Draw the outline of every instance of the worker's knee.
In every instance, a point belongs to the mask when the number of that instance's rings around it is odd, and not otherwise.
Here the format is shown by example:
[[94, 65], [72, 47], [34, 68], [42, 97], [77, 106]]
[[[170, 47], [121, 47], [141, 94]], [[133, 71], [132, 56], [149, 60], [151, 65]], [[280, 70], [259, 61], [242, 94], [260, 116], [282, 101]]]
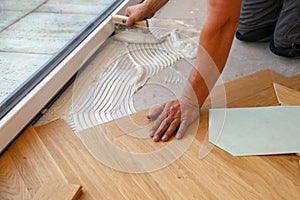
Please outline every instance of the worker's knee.
[[[276, 1], [276, 4], [266, 0], [258, 7], [260, 5], [255, 4], [255, 1], [247, 0], [243, 0], [243, 7], [241, 13], [241, 20], [236, 35], [237, 39], [245, 41], [254, 42], [266, 42], [270, 41], [270, 48], [272, 52], [278, 55], [288, 57], [300, 57], [300, 17], [298, 13], [300, 12], [300, 1], [296, 1], [288, 0], [283, 3], [279, 1]], [[261, 11], [262, 8], [264, 12]]]
[[[290, 16], [294, 18], [289, 20], [294, 22], [292, 23], [288, 23], [283, 20], [278, 22], [274, 32], [272, 42], [271, 40], [270, 47], [271, 51], [277, 55], [288, 57], [295, 57], [300, 58], [300, 17], [297, 15], [293, 16]], [[299, 9], [300, 11], [300, 6]]]

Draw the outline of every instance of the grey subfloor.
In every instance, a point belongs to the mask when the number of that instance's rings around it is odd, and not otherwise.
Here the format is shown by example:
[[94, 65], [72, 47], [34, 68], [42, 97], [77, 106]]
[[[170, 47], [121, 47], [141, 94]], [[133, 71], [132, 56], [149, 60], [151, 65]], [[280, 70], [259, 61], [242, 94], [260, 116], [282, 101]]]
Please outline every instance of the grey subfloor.
[[[221, 77], [224, 82], [226, 82], [266, 69], [270, 69], [284, 76], [288, 77], [296, 75], [300, 73], [300, 59], [290, 59], [277, 56], [272, 54], [269, 49], [267, 43], [249, 43], [241, 42], [235, 39], [231, 51], [228, 61]], [[158, 12], [156, 16], [160, 18], [169, 18], [179, 20], [192, 25], [200, 31], [204, 22], [206, 14], [206, 0], [194, 1], [195, 0], [184, 1], [178, 1], [172, 0], [165, 7]], [[62, 95], [62, 96], [35, 125], [40, 125], [59, 118], [66, 118], [72, 111], [72, 87]], [[144, 101], [140, 101], [136, 106], [139, 110], [148, 106]], [[148, 93], [146, 88], [144, 94]], [[139, 96], [144, 93], [140, 92]], [[114, 55], [106, 55], [110, 57]]]
[[0, 0], [0, 103], [22, 83], [27, 79], [49, 59], [57, 52], [73, 37], [97, 15], [109, 6], [112, 1], [108, 0], [35, 0], [29, 1], [25, 0]]

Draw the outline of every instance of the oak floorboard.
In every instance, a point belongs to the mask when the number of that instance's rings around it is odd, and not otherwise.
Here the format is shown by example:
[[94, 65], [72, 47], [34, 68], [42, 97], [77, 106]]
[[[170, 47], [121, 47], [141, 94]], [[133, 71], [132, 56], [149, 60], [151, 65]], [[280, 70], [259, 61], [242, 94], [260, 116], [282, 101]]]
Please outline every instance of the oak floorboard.
[[78, 200], [81, 194], [81, 186], [79, 185], [71, 184], [64, 182], [54, 181], [56, 182], [49, 182], [39, 189], [32, 199], [33, 200], [41, 200], [45, 199], [50, 200]]
[[[193, 124], [197, 127], [197, 133], [192, 143], [179, 158], [167, 166], [151, 172], [139, 173], [130, 173], [118, 171], [103, 164], [92, 155], [84, 142], [84, 134], [92, 134], [94, 130], [88, 129], [75, 134], [62, 119], [31, 129], [20, 136], [23, 142], [17, 140], [8, 151], [14, 162], [18, 161], [17, 170], [24, 181], [24, 185], [37, 189], [49, 182], [49, 173], [53, 177], [63, 177], [70, 183], [83, 185], [83, 193], [80, 199], [205, 199], [297, 199], [300, 195], [300, 173], [297, 155], [291, 155], [235, 157], [210, 144], [207, 140], [208, 117], [207, 110], [203, 109], [199, 124]], [[278, 105], [272, 84], [275, 82], [296, 89], [300, 84], [300, 76], [286, 78], [268, 70], [225, 84], [228, 107], [259, 106]], [[127, 117], [99, 125], [99, 133], [105, 134], [112, 144], [125, 151], [145, 153], [160, 149], [174, 141], [154, 143], [150, 138], [136, 138], [125, 133], [136, 133], [147, 130], [152, 123], [145, 117], [148, 111], [144, 110]], [[129, 119], [144, 128], [130, 126], [128, 120]], [[191, 128], [184, 137], [194, 137]], [[42, 169], [39, 173], [32, 169], [27, 169], [32, 167]], [[48, 160], [49, 166], [45, 166], [44, 160]], [[25, 162], [19, 159], [26, 157]], [[216, 97], [220, 95], [216, 89]], [[147, 163], [140, 163], [136, 164], [147, 165]], [[27, 158], [29, 154], [34, 157]], [[209, 108], [208, 102], [205, 107]], [[55, 172], [58, 168], [60, 173]], [[35, 194], [30, 191], [30, 195]], [[81, 140], [78, 136], [82, 136]]]
[[50, 181], [65, 181], [65, 178], [60, 170], [49, 153], [45, 146], [37, 135], [33, 127], [29, 126], [17, 139], [10, 147], [5, 153], [10, 155], [26, 186], [32, 197], [44, 184]]
[[31, 199], [31, 196], [23, 180], [12, 159], [8, 153], [4, 153], [0, 158], [0, 199], [4, 200], [15, 199], [20, 199], [27, 200]]
[[[188, 150], [177, 160], [168, 167], [149, 173], [162, 190], [166, 192], [171, 199], [180, 199], [184, 197], [191, 199], [195, 198], [206, 199], [221, 199], [225, 197], [231, 199], [283, 199], [281, 198], [294, 199], [300, 195], [299, 180], [295, 177], [300, 177], [300, 173], [296, 155], [262, 156], [240, 157], [233, 157], [217, 147], [211, 148], [207, 142], [207, 127], [208, 121], [205, 109], [201, 116], [201, 120], [196, 138], [194, 142]], [[274, 91], [272, 86], [273, 82], [277, 82], [291, 80], [268, 70], [225, 84], [227, 101], [230, 107], [248, 107], [261, 106], [278, 105]], [[141, 139], [128, 136], [124, 131], [131, 132], [135, 132], [139, 130], [131, 127], [124, 127], [124, 124], [128, 123], [128, 116], [117, 120], [99, 125], [98, 132], [106, 135], [111, 141], [115, 145], [124, 150], [135, 152], [145, 152], [163, 147], [164, 143], [154, 143], [149, 139]], [[137, 124], [148, 124], [145, 118], [147, 111], [142, 111], [129, 117]], [[204, 145], [208, 145], [208, 151], [210, 151], [203, 159], [199, 159], [199, 150]], [[80, 131], [82, 135], [88, 135], [94, 133], [93, 129]], [[298, 79], [293, 79], [294, 84]], [[135, 118], [136, 114], [140, 117]]]
[[300, 74], [299, 74], [297, 75], [296, 75], [292, 77], [288, 78], [285, 80], [278, 82], [278, 83], [290, 88], [295, 90], [300, 91]]
[[[205, 113], [211, 107], [217, 108], [222, 107], [234, 108], [239, 107], [256, 107], [265, 106], [278, 105], [277, 101], [276, 96], [272, 87], [273, 82], [283, 82], [288, 80], [288, 79], [270, 70], [264, 70], [259, 72], [225, 83], [225, 84], [214, 87], [209, 96], [202, 107]], [[215, 102], [212, 107], [212, 101]]]
[[[191, 199], [221, 199], [225, 196], [229, 199], [283, 199], [281, 198], [294, 199], [300, 195], [299, 181], [297, 177], [300, 177], [300, 173], [297, 160], [297, 156], [293, 155], [269, 156], [235, 157], [230, 155], [219, 148], [215, 147], [202, 159], [199, 158], [199, 151], [204, 142], [203, 136], [202, 139], [195, 139], [193, 143], [187, 151], [177, 160], [168, 166], [159, 170], [149, 173], [160, 189], [168, 195], [168, 199], [180, 199], [184, 198]], [[101, 130], [107, 130], [102, 134], [111, 134], [116, 136], [115, 140], [119, 140], [113, 144], [127, 147], [123, 150], [134, 152], [143, 152], [147, 142], [149, 143], [146, 148], [148, 152], [151, 145], [155, 151], [157, 145], [150, 139], [146, 140], [144, 139], [138, 142], [137, 139], [133, 140], [131, 136], [127, 136], [120, 137], [120, 133], [115, 133], [122, 131], [117, 127], [113, 128], [112, 124], [117, 125], [113, 122], [109, 122], [101, 125]], [[199, 126], [198, 135], [206, 135], [204, 126]], [[203, 117], [200, 124], [207, 124], [207, 117]], [[84, 134], [93, 134], [93, 131], [86, 130]], [[153, 199], [158, 199], [155, 195], [151, 194]], [[139, 115], [144, 112], [144, 116], [148, 112], [143, 110]], [[146, 118], [140, 118], [141, 122]], [[186, 137], [191, 133], [187, 132]], [[106, 126], [110, 127], [108, 129], [104, 128]], [[160, 146], [167, 143], [162, 143]]]
[[[80, 140], [73, 132], [63, 120], [58, 120], [43, 126], [36, 127], [37, 132], [51, 154], [62, 170], [69, 182], [72, 180], [79, 180], [84, 189], [84, 193], [87, 199], [97, 199], [101, 198], [110, 199], [151, 199], [145, 191], [150, 190], [161, 198], [165, 197], [163, 193], [155, 187], [155, 183], [151, 184], [151, 189], [147, 183], [140, 182], [137, 184], [133, 177], [136, 175], [122, 172], [112, 169], [104, 165], [92, 157]], [[147, 179], [147, 174], [145, 179], [151, 182], [154, 181]]]
[[287, 106], [300, 105], [300, 92], [296, 90], [291, 89], [287, 87], [283, 86], [279, 84], [274, 83], [274, 88], [278, 101], [281, 104], [279, 105]]

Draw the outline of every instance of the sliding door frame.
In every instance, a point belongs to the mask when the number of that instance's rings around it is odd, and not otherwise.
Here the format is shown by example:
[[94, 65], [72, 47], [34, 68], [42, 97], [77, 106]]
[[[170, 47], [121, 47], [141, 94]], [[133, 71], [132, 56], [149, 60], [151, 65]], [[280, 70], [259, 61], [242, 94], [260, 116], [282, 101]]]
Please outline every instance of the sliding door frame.
[[126, 7], [140, 2], [140, 0], [119, 0], [116, 4], [111, 6], [107, 11], [101, 15], [84, 29], [78, 37], [75, 37], [75, 42], [74, 40], [66, 45], [61, 52], [56, 55], [48, 63], [44, 64], [50, 66], [44, 71], [39, 72], [33, 76], [33, 80], [38, 80], [38, 82], [29, 84], [25, 89], [27, 91], [21, 95], [14, 98], [9, 106], [5, 106], [5, 113], [1, 115], [0, 126], [0, 152], [1, 154], [11, 142], [31, 121], [63, 87], [78, 71], [114, 31], [114, 24], [111, 23], [111, 15], [116, 14], [123, 14]]

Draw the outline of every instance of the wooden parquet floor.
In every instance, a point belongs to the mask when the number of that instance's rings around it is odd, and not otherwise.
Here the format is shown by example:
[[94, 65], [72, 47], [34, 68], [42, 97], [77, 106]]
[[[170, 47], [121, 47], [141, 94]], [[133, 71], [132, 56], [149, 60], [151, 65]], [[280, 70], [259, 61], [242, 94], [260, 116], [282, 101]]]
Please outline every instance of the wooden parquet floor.
[[[59, 183], [82, 186], [82, 194], [78, 199], [223, 199], [300, 199], [300, 167], [298, 163], [299, 158], [295, 155], [255, 156], [245, 157], [235, 157], [214, 146], [205, 158], [199, 159], [199, 150], [206, 141], [206, 135], [208, 124], [207, 110], [210, 106], [209, 97], [203, 109], [196, 137], [192, 144], [177, 160], [166, 167], [152, 172], [138, 173], [128, 173], [116, 170], [104, 165], [92, 156], [79, 138], [68, 126], [63, 120], [58, 120], [39, 127], [28, 127], [0, 158], [0, 199], [32, 199], [42, 190], [53, 192], [53, 190], [47, 190], [47, 184]], [[246, 107], [278, 105], [273, 86], [274, 82], [293, 89], [300, 91], [300, 75], [289, 78], [283, 77], [271, 71], [266, 70], [225, 84], [227, 107]], [[102, 129], [109, 130], [106, 134], [110, 134], [110, 139], [114, 141], [114, 144], [138, 151], [157, 145], [151, 139], [131, 140], [125, 137], [121, 137], [115, 121], [99, 125]], [[131, 115], [139, 123], [148, 123], [145, 118], [147, 110]], [[214, 92], [214, 98], [218, 97], [221, 87], [217, 86]], [[66, 195], [77, 189], [71, 188], [62, 193]], [[66, 196], [60, 199], [68, 199]], [[159, 143], [158, 146], [165, 145]], [[122, 121], [123, 118], [117, 120]], [[59, 199], [56, 195], [55, 199]]]

